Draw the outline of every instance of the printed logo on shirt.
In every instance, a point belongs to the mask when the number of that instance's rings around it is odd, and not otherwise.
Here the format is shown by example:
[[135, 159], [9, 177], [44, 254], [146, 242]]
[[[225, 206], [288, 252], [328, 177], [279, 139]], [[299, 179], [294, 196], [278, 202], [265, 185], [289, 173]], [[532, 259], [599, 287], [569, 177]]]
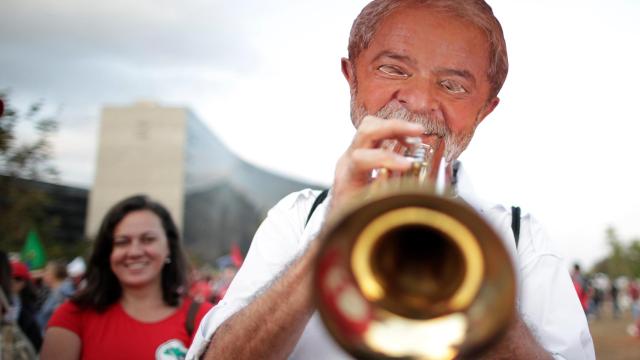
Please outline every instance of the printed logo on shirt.
[[157, 348], [155, 356], [156, 360], [181, 360], [185, 359], [187, 353], [187, 349], [181, 341], [176, 339], [172, 339], [162, 344]]

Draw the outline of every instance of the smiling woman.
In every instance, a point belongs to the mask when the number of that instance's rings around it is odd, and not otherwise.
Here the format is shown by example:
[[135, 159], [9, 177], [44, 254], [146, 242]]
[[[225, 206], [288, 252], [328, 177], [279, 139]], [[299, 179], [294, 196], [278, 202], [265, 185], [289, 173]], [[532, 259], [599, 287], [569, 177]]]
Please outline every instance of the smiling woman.
[[200, 320], [210, 308], [210, 304], [198, 304], [183, 296], [182, 290], [186, 287], [186, 262], [177, 228], [168, 211], [161, 205], [145, 196], [134, 196], [123, 200], [114, 206], [103, 219], [88, 266], [86, 286], [70, 301], [64, 304], [55, 312], [47, 326], [41, 359], [51, 359], [172, 358], [184, 356], [192, 340], [191, 329], [197, 328]]
[[122, 287], [133, 289], [161, 283], [161, 273], [164, 266], [170, 263], [168, 240], [164, 232], [160, 218], [149, 210], [140, 210], [129, 213], [116, 227], [113, 233], [113, 247], [110, 257], [111, 269], [119, 281]]

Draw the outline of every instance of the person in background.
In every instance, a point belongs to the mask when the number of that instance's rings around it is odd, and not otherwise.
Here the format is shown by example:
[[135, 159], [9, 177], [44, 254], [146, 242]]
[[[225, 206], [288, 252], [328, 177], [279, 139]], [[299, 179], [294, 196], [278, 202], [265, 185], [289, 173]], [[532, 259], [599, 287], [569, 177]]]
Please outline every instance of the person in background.
[[67, 266], [67, 273], [69, 277], [72, 281], [73, 285], [76, 290], [82, 288], [85, 284], [84, 279], [86, 271], [86, 265], [84, 259], [81, 257], [75, 257]]
[[12, 287], [12, 272], [10, 262], [8, 256], [4, 251], [0, 250], [0, 289], [7, 301], [9, 306], [3, 309], [0, 318], [3, 319], [7, 319], [7, 317], [11, 320], [17, 320], [17, 313], [14, 315], [8, 313], [12, 311], [11, 301]]
[[616, 284], [616, 279], [612, 279], [610, 286], [609, 293], [611, 299], [612, 305], [612, 310], [613, 318], [617, 320], [620, 316], [620, 308], [618, 296], [619, 294], [619, 290], [617, 282]]
[[49, 319], [55, 310], [59, 306], [68, 298], [72, 296], [75, 290], [72, 282], [67, 275], [66, 264], [61, 261], [54, 260], [49, 262], [45, 268], [42, 281], [49, 290], [48, 294], [37, 315], [37, 320], [41, 330], [44, 334], [44, 330]]
[[631, 303], [632, 317], [634, 321], [640, 320], [640, 285], [638, 279], [631, 279], [628, 284], [628, 294]]
[[588, 299], [587, 288], [585, 279], [582, 275], [580, 265], [576, 263], [573, 267], [571, 274], [571, 278], [575, 289], [585, 314], [587, 314], [588, 310]]
[[17, 322], [23, 332], [31, 342], [36, 352], [41, 348], [43, 340], [41, 331], [36, 319], [37, 313], [37, 296], [34, 285], [32, 284], [28, 266], [22, 262], [15, 260], [11, 260], [12, 280], [12, 304], [17, 310]]
[[194, 268], [191, 272], [191, 278], [189, 290], [189, 295], [193, 298], [201, 302], [206, 301], [211, 302], [214, 304], [216, 303], [212, 301], [213, 289], [211, 279], [211, 275], [200, 270]]
[[18, 315], [18, 309], [13, 305], [11, 300], [12, 286], [12, 270], [8, 256], [4, 251], [0, 250], [0, 359], [7, 359], [26, 360], [37, 359], [36, 351], [31, 342], [23, 332], [17, 323]]
[[601, 310], [601, 306], [604, 300], [604, 291], [601, 282], [597, 278], [593, 278], [590, 282], [588, 290], [589, 305], [588, 306], [588, 319], [600, 319]]
[[35, 289], [37, 299], [36, 304], [36, 308], [41, 309], [45, 301], [48, 296], [50, 291], [48, 287], [44, 283], [43, 278], [44, 272], [44, 268], [40, 269], [30, 269], [31, 282], [34, 286], [34, 291]]
[[225, 267], [219, 275], [213, 285], [213, 303], [216, 304], [223, 299], [227, 291], [237, 272], [237, 267], [230, 265]]
[[41, 359], [126, 359], [183, 358], [191, 342], [193, 333], [205, 313], [211, 308], [211, 304], [195, 302], [185, 296], [187, 264], [176, 225], [165, 207], [146, 196], [140, 195], [127, 198], [114, 205], [108, 212], [102, 222], [87, 266], [86, 285], [56, 310], [47, 325]]

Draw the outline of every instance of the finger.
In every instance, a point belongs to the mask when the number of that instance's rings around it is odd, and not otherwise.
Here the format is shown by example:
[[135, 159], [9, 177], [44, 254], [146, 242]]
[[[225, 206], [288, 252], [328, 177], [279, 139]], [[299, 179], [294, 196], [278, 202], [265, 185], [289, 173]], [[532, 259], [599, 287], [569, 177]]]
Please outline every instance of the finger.
[[353, 148], [373, 148], [378, 147], [381, 141], [385, 139], [402, 139], [408, 136], [418, 136], [425, 131], [424, 127], [420, 124], [407, 122], [402, 120], [392, 119], [383, 119], [372, 116], [366, 116], [358, 128], [352, 144]]
[[362, 173], [370, 173], [372, 169], [385, 168], [389, 171], [406, 171], [411, 167], [412, 159], [387, 151], [380, 149], [355, 149], [351, 155], [351, 162], [350, 167], [353, 172]]

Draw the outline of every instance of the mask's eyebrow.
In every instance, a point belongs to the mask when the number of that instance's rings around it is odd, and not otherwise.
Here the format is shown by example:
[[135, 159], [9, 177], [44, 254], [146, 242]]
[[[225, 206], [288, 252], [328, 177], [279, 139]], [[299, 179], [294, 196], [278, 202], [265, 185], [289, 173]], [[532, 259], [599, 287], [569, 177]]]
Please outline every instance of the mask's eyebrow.
[[444, 75], [455, 76], [460, 77], [471, 82], [474, 86], [476, 83], [476, 79], [473, 74], [469, 71], [464, 69], [442, 68], [436, 68], [434, 72], [439, 75]]
[[406, 55], [399, 54], [395, 52], [390, 51], [386, 50], [388, 51], [383, 51], [376, 55], [373, 60], [374, 62], [379, 60], [383, 58], [388, 58], [402, 62], [412, 66], [413, 66], [417, 65], [414, 59]]

